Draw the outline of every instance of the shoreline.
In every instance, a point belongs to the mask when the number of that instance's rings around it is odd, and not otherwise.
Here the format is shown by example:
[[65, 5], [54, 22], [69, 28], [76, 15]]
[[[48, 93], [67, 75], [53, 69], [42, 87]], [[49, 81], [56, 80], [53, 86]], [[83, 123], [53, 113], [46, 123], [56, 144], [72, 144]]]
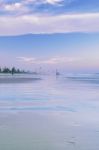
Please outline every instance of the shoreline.
[[29, 82], [38, 81], [42, 79], [39, 77], [22, 77], [18, 76], [20, 77], [14, 76], [5, 76], [4, 78], [4, 76], [0, 78], [0, 84], [3, 83], [24, 83]]

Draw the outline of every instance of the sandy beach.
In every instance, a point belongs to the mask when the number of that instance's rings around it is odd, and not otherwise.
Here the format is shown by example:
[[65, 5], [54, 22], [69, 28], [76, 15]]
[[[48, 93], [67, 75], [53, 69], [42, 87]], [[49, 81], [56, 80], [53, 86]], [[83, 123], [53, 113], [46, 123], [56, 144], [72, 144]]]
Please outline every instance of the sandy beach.
[[16, 76], [12, 75], [14, 76], [10, 75], [9, 76], [5, 75], [7, 76], [1, 76], [0, 79], [0, 83], [6, 83], [4, 84], [9, 83], [20, 83], [31, 82], [41, 80], [41, 78], [37, 77], [25, 77], [24, 74], [22, 78], [22, 76]]

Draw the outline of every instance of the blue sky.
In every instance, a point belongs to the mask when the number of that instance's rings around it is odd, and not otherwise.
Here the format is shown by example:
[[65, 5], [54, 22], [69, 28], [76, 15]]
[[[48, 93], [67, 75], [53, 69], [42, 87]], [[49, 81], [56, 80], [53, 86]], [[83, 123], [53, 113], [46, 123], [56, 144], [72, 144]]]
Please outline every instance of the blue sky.
[[99, 62], [98, 58], [99, 54], [99, 23], [99, 0], [39, 0], [0, 0], [0, 62], [1, 66], [13, 66], [30, 69], [31, 70], [34, 68], [42, 66], [46, 68], [60, 68], [65, 69], [70, 72], [74, 71], [81, 72], [98, 72], [99, 66]]

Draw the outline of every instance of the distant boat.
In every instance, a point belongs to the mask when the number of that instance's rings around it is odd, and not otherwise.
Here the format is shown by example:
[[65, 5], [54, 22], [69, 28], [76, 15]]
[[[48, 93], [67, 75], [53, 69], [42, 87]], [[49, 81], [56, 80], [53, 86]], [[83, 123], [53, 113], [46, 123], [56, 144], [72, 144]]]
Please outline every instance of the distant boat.
[[60, 75], [60, 74], [56, 69], [56, 76]]

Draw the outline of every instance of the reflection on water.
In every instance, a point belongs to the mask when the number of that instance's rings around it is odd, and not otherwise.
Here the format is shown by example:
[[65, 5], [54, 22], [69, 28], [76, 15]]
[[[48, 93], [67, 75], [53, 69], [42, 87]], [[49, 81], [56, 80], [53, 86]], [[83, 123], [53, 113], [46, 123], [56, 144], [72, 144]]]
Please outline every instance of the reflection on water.
[[72, 150], [95, 150], [99, 149], [98, 139], [99, 137], [99, 118], [98, 120], [99, 112], [99, 80], [98, 75], [88, 75], [70, 76], [68, 77], [64, 76], [60, 76], [56, 78], [55, 76], [42, 76], [36, 77], [32, 75], [24, 76], [16, 76], [12, 77], [12, 76], [7, 77], [1, 76], [0, 79], [0, 140], [0, 146], [1, 150], [67, 150], [65, 149]]

